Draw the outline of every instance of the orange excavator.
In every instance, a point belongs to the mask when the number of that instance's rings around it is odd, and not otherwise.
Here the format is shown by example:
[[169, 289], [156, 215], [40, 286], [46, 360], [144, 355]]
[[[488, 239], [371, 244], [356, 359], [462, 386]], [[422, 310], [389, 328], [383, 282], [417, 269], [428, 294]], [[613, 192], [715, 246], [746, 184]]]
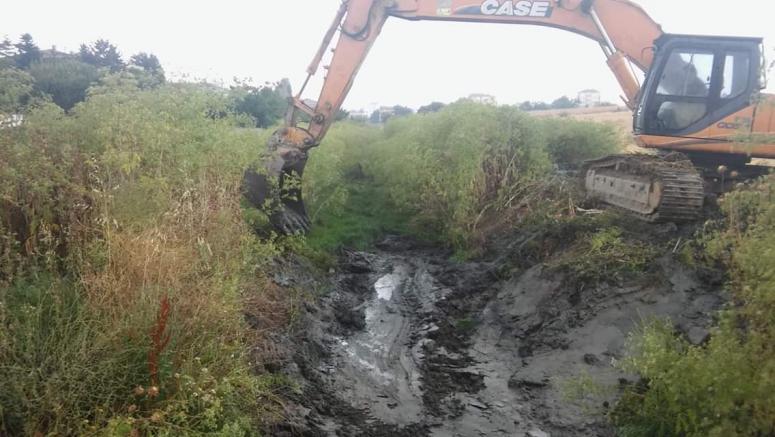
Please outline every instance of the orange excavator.
[[[284, 234], [309, 231], [310, 225], [301, 196], [301, 179], [310, 149], [319, 145], [333, 123], [358, 72], [388, 17], [416, 20], [503, 23], [538, 25], [567, 30], [599, 42], [609, 67], [623, 89], [623, 101], [634, 113], [634, 133], [639, 146], [656, 150], [660, 153], [610, 156], [586, 163], [584, 175], [587, 194], [652, 222], [696, 220], [702, 210], [708, 179], [752, 177], [765, 171], [760, 167], [750, 165], [752, 158], [775, 159], [775, 140], [765, 138], [775, 132], [775, 96], [762, 94], [766, 69], [761, 38], [752, 38], [667, 34], [641, 7], [628, 0], [344, 0], [307, 71], [308, 77], [297, 96], [292, 97], [283, 127], [274, 133], [268, 145], [269, 154], [262, 167], [245, 173], [245, 197], [256, 206], [266, 209], [275, 228]], [[318, 99], [313, 105], [301, 97], [329, 48], [334, 53]], [[741, 140], [742, 134], [763, 139], [758, 143]], [[634, 68], [642, 70], [646, 80], [640, 85]], [[332, 45], [338, 32], [338, 43]]]

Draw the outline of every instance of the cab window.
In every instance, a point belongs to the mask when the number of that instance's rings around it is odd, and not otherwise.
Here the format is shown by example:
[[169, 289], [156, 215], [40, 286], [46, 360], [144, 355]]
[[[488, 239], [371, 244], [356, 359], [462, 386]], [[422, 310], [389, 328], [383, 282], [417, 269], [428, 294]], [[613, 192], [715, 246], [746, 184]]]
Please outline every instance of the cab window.
[[657, 115], [658, 123], [662, 129], [675, 131], [685, 129], [703, 118], [709, 112], [708, 101], [709, 97], [715, 57], [714, 53], [686, 51], [677, 51], [672, 53], [664, 69], [658, 85], [657, 94], [666, 97], [658, 110]]
[[721, 91], [721, 99], [733, 99], [745, 93], [749, 87], [750, 76], [751, 56], [750, 52], [729, 52], [725, 57], [723, 77], [723, 87]]
[[707, 97], [709, 93], [714, 61], [714, 54], [710, 53], [679, 52], [672, 53], [662, 74], [658, 89], [658, 93], [662, 95], [686, 97]]

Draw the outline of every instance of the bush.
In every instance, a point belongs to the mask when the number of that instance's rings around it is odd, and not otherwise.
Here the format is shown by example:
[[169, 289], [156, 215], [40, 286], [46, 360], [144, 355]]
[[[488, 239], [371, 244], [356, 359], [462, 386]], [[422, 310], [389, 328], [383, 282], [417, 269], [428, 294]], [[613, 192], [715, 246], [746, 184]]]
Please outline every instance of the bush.
[[334, 125], [320, 148], [312, 152], [305, 174], [304, 191], [313, 226], [308, 242], [315, 248], [331, 251], [344, 246], [363, 248], [373, 242], [374, 238], [386, 232], [405, 231], [401, 224], [407, 218], [387, 202], [387, 193], [364, 168], [373, 158], [371, 147], [381, 138], [382, 130], [353, 122], [345, 122]]
[[419, 233], [447, 241], [458, 247], [466, 247], [474, 239], [480, 225], [493, 214], [501, 214], [506, 218], [507, 211], [519, 208], [518, 203], [550, 169], [550, 161], [545, 149], [542, 132], [536, 127], [529, 116], [508, 107], [498, 108], [467, 103], [448, 106], [444, 111], [419, 117], [396, 119], [385, 128], [385, 139], [374, 146], [375, 157], [366, 168], [375, 175], [376, 180], [389, 188], [390, 201], [404, 210], [412, 217], [412, 223]]
[[0, 118], [4, 119], [6, 114], [17, 114], [24, 111], [24, 108], [33, 100], [34, 80], [27, 72], [14, 68], [4, 68], [0, 67]]
[[[230, 115], [224, 94], [195, 85], [167, 85], [153, 91], [141, 91], [127, 82], [93, 89], [87, 101], [75, 107], [69, 116], [50, 103], [32, 111], [20, 128], [0, 130], [0, 154], [8, 162], [0, 168], [0, 236], [0, 379], [0, 434], [81, 435], [85, 434], [134, 435], [138, 432], [165, 435], [216, 433], [232, 435], [255, 435], [260, 421], [273, 419], [277, 408], [276, 390], [287, 390], [288, 383], [272, 376], [252, 373], [265, 356], [247, 353], [269, 334], [248, 329], [243, 318], [247, 298], [258, 306], [270, 288], [262, 277], [263, 265], [281, 250], [274, 241], [258, 242], [246, 224], [240, 204], [240, 187], [243, 171], [264, 147], [266, 132], [238, 128], [238, 119]], [[286, 329], [293, 311], [286, 297], [260, 318], [260, 328]]]
[[69, 110], [86, 98], [86, 91], [100, 76], [99, 70], [94, 66], [71, 59], [51, 59], [38, 62], [31, 65], [29, 72], [35, 79], [35, 88], [40, 92], [51, 95], [54, 102], [65, 110]]
[[623, 134], [619, 128], [612, 124], [595, 123], [564, 118], [546, 118], [541, 120], [543, 130], [546, 134], [548, 151], [555, 163], [564, 168], [576, 168], [584, 161], [616, 153], [621, 151], [623, 142]]
[[369, 159], [367, 148], [379, 139], [380, 131], [374, 128], [352, 122], [342, 122], [333, 126], [320, 147], [312, 151], [308, 164], [305, 170], [305, 179], [304, 190], [308, 200], [307, 205], [313, 222], [319, 220], [322, 215], [331, 216], [341, 216], [347, 202], [349, 193], [348, 185], [364, 178], [362, 163]]
[[[439, 112], [394, 118], [382, 129], [352, 125], [336, 126], [319, 150], [313, 153], [306, 179], [308, 197], [313, 205], [312, 213], [323, 230], [313, 232], [313, 238], [332, 229], [357, 229], [361, 243], [380, 231], [402, 229], [418, 236], [451, 245], [464, 252], [478, 249], [486, 236], [538, 217], [551, 217], [563, 214], [573, 202], [573, 186], [553, 173], [552, 153], [566, 162], [603, 155], [615, 148], [617, 137], [613, 130], [590, 123], [563, 121], [539, 121], [514, 108], [478, 105], [466, 101], [447, 106]], [[571, 149], [575, 141], [583, 145], [583, 150], [572, 154]], [[334, 231], [340, 235], [347, 239], [346, 231]], [[326, 246], [336, 246], [336, 241], [327, 241]]]
[[234, 87], [231, 91], [232, 106], [234, 111], [251, 117], [253, 121], [253, 126], [261, 128], [267, 128], [277, 123], [282, 117], [287, 107], [287, 100], [290, 95], [290, 85], [287, 80], [284, 80], [273, 86], [263, 86], [257, 87], [245, 85]]
[[721, 314], [721, 321], [707, 346], [692, 346], [677, 336], [669, 323], [659, 321], [648, 324], [642, 333], [634, 335], [630, 342], [630, 355], [622, 364], [623, 368], [640, 374], [644, 379], [644, 385], [628, 393], [619, 404], [613, 416], [614, 421], [624, 436], [679, 435], [693, 436], [772, 435], [775, 431], [775, 349], [775, 301], [772, 291], [775, 285], [775, 179], [771, 177], [748, 189], [730, 194], [723, 199], [722, 208], [728, 220], [726, 229], [718, 233], [710, 244], [711, 253], [724, 259], [730, 267], [733, 275], [733, 292], [736, 303]]

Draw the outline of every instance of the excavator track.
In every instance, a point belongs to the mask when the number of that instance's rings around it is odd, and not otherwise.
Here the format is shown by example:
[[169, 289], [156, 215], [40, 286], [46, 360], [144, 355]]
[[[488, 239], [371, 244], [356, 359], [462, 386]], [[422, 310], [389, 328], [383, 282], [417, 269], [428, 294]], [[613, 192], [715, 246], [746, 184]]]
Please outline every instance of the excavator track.
[[705, 194], [703, 179], [698, 171], [684, 155], [672, 154], [665, 157], [646, 155], [615, 155], [587, 162], [585, 168], [587, 193], [592, 197], [628, 211], [643, 220], [651, 223], [670, 222], [687, 222], [697, 220], [702, 212]]

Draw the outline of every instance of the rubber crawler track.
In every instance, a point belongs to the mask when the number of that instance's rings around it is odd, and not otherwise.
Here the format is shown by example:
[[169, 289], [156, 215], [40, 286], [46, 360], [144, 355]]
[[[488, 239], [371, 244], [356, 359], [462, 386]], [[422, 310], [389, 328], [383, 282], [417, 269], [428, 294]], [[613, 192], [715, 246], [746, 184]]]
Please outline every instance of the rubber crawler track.
[[689, 222], [698, 219], [702, 212], [705, 194], [703, 178], [684, 154], [671, 154], [664, 158], [648, 155], [614, 155], [587, 162], [583, 174], [592, 169], [606, 169], [614, 171], [624, 178], [629, 175], [648, 176], [654, 182], [661, 181], [663, 189], [659, 205], [656, 211], [650, 215], [626, 209], [632, 214], [645, 221], [653, 223], [670, 222]]

